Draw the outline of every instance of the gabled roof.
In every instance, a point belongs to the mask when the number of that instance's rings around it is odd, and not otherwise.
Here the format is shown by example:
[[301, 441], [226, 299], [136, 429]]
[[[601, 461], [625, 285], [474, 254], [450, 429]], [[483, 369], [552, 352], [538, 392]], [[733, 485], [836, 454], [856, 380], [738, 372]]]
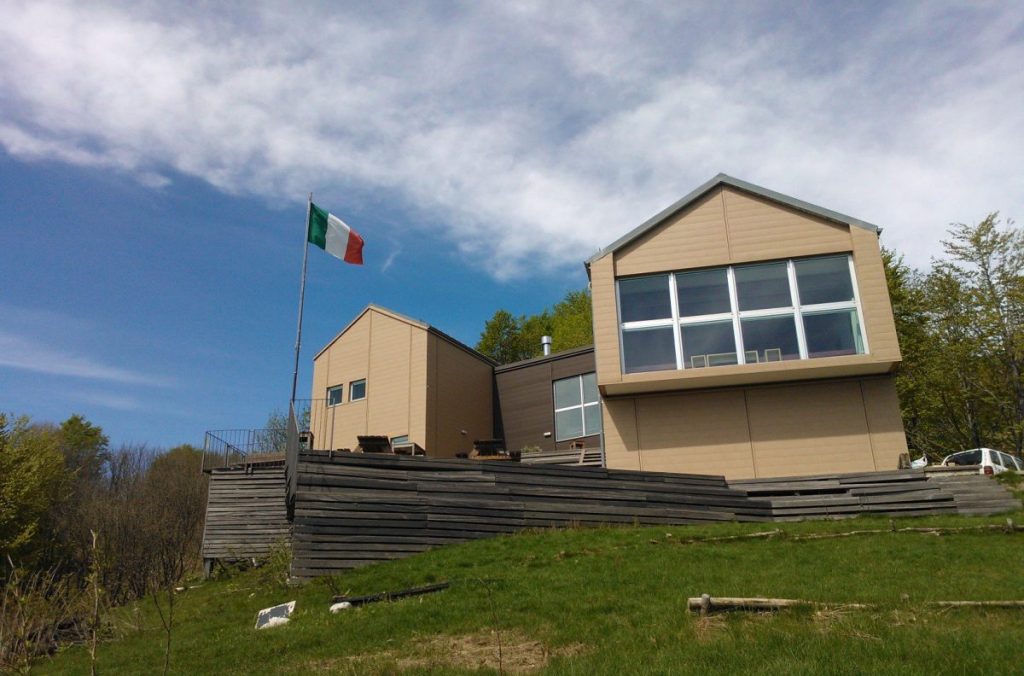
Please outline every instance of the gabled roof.
[[370, 311], [374, 311], [400, 322], [405, 323], [428, 332], [465, 351], [471, 355], [493, 366], [497, 365], [495, 361], [445, 333], [426, 323], [409, 317], [389, 309], [370, 303], [314, 356], [315, 361], [365, 315]]
[[686, 208], [712, 190], [722, 185], [730, 186], [737, 189], [781, 204], [802, 212], [842, 224], [854, 226], [880, 233], [881, 229], [874, 224], [770, 190], [754, 184], [721, 173], [685, 196], [611, 244], [601, 249], [584, 262], [589, 269], [590, 263], [618, 250], [645, 234]]

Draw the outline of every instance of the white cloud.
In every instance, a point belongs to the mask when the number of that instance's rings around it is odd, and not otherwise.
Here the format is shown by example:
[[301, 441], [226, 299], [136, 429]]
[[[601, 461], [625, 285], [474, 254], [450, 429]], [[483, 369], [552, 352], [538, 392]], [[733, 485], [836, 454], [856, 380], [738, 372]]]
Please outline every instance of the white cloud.
[[925, 264], [948, 221], [976, 221], [995, 208], [1013, 216], [1024, 188], [1019, 159], [1024, 147], [1024, 45], [1021, 38], [1024, 10], [1011, 5], [926, 3], [872, 9], [861, 5], [720, 7], [715, 4], [667, 10], [662, 3], [511, 3], [466, 5], [308, 6], [266, 5], [239, 15], [204, 7], [164, 9], [164, 5], [39, 2], [3, 4], [0, 16], [0, 143], [11, 155], [128, 171], [153, 188], [166, 184], [168, 169], [198, 176], [227, 191], [299, 200], [311, 189], [328, 200], [367, 210], [383, 198], [410, 207], [412, 223], [443, 223], [447, 235], [499, 277], [562, 269], [611, 241], [719, 171], [883, 225], [886, 243], [903, 250], [914, 264]]
[[0, 330], [0, 368], [9, 368], [50, 375], [111, 382], [125, 384], [167, 387], [171, 385], [171, 381], [124, 368], [103, 363], [87, 356], [42, 345], [37, 341]]

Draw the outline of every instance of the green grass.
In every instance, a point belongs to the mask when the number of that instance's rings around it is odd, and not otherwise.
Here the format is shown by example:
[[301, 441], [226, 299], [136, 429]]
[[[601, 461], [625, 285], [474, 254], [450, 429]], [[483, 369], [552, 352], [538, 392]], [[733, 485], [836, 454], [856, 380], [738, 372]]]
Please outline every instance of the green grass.
[[[1024, 599], [1024, 535], [995, 532], [935, 536], [902, 532], [798, 542], [789, 535], [890, 527], [889, 519], [858, 519], [850, 521], [692, 527], [577, 529], [525, 533], [436, 550], [416, 557], [349, 572], [331, 581], [342, 593], [363, 594], [449, 580], [453, 587], [437, 594], [328, 614], [331, 586], [320, 580], [291, 590], [270, 582], [265, 568], [206, 583], [179, 596], [171, 664], [172, 673], [395, 673], [472, 673], [481, 656], [459, 661], [469, 648], [458, 640], [471, 636], [477, 648], [490, 652], [501, 638], [506, 671], [533, 649], [534, 664], [546, 661], [545, 674], [664, 674], [685, 672], [798, 674], [849, 673], [1020, 673], [1024, 667], [1024, 610], [936, 610], [924, 601]], [[99, 673], [155, 673], [163, 666], [162, 633], [150, 602], [115, 613], [115, 637], [98, 647]], [[838, 603], [871, 603], [870, 610], [789, 611], [768, 615], [733, 614], [701, 620], [687, 612], [686, 599], [706, 592], [713, 595], [791, 597]], [[256, 632], [252, 627], [257, 609], [295, 599], [298, 607], [289, 626]], [[77, 646], [35, 666], [42, 673], [88, 673], [88, 652]], [[1005, 522], [1005, 517], [973, 518], [952, 517], [898, 520], [897, 526], [956, 526]], [[786, 535], [774, 539], [684, 544], [685, 538], [738, 534], [781, 528]], [[1024, 513], [1011, 515], [1020, 524]]]

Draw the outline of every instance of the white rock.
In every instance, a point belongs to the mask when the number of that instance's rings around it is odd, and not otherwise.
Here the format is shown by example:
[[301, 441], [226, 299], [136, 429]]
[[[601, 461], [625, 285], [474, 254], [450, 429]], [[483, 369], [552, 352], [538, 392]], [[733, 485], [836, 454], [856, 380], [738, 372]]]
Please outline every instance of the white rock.
[[340, 602], [334, 604], [330, 606], [330, 612], [333, 614], [337, 613], [343, 610], [351, 608], [352, 606], [350, 602]]
[[283, 625], [289, 621], [289, 617], [294, 610], [296, 601], [285, 603], [260, 610], [257, 616], [255, 628], [258, 629]]

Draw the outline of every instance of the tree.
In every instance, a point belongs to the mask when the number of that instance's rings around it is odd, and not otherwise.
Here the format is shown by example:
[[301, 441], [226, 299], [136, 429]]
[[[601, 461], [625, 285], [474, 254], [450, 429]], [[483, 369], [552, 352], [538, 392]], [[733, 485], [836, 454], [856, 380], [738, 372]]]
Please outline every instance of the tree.
[[553, 343], [559, 350], [593, 344], [592, 300], [589, 290], [569, 291], [563, 300], [555, 305], [552, 315], [552, 331]]
[[491, 319], [487, 321], [476, 347], [478, 351], [492, 358], [500, 364], [510, 363], [522, 359], [521, 352], [519, 321], [505, 309], [498, 309]]
[[517, 318], [506, 310], [500, 308], [486, 324], [475, 349], [501, 364], [505, 364], [542, 355], [541, 336], [552, 335], [554, 350], [561, 351], [593, 343], [590, 294], [587, 290], [568, 292], [564, 299], [551, 308], [534, 315], [523, 315]]
[[28, 562], [35, 560], [49, 537], [48, 518], [56, 506], [64, 501], [69, 491], [70, 477], [65, 468], [59, 448], [59, 440], [52, 428], [31, 425], [27, 417], [9, 418], [6, 414], [0, 413], [0, 551]]
[[972, 447], [991, 446], [1015, 450], [1019, 455], [1024, 441], [1024, 333], [1024, 235], [1009, 222], [1002, 228], [996, 214], [991, 214], [977, 225], [953, 224], [944, 243], [946, 258], [935, 262], [927, 275], [909, 269], [897, 255], [887, 251], [883, 255], [903, 360], [895, 378], [910, 447], [939, 457], [955, 450]]
[[1001, 228], [997, 212], [993, 212], [977, 225], [954, 224], [949, 232], [950, 238], [942, 242], [948, 259], [936, 265], [935, 274], [956, 281], [962, 292], [965, 305], [973, 309], [971, 320], [962, 327], [964, 338], [973, 354], [981, 360], [982, 371], [974, 373], [982, 400], [999, 421], [999, 431], [991, 436], [1006, 446], [1011, 446], [1019, 456], [1024, 446], [1024, 321], [1024, 235], [1010, 220]]
[[104, 435], [101, 428], [92, 424], [80, 415], [74, 414], [62, 423], [59, 429], [60, 435], [60, 448], [63, 455], [66, 467], [83, 481], [93, 481], [100, 477], [109, 458], [108, 437]]

